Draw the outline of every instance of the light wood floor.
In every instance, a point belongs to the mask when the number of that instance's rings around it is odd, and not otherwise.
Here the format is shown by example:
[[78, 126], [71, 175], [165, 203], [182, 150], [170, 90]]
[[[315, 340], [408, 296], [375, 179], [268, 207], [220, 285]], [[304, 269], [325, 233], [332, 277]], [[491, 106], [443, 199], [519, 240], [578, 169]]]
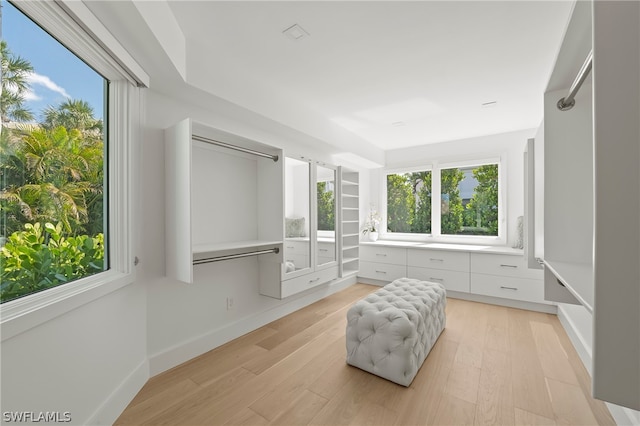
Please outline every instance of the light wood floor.
[[405, 388], [345, 364], [346, 311], [352, 303], [379, 287], [357, 284], [151, 379], [117, 420], [117, 425], [138, 424], [202, 425], [210, 424], [287, 425], [412, 425], [416, 424], [451, 425], [473, 424], [480, 425], [615, 425], [603, 403], [590, 398], [590, 379], [556, 316], [448, 298], [446, 327], [410, 387]]

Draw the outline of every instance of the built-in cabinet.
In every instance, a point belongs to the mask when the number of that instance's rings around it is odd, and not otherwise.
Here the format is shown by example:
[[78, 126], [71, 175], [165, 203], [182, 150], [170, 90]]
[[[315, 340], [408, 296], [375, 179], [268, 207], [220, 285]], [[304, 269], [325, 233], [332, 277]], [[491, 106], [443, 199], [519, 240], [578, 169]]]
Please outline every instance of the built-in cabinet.
[[522, 251], [503, 247], [496, 247], [481, 253], [476, 250], [466, 250], [464, 246], [449, 245], [443, 249], [444, 244], [432, 245], [428, 244], [388, 242], [361, 243], [361, 267], [358, 275], [366, 281], [383, 284], [402, 277], [442, 283], [452, 297], [467, 295], [478, 295], [501, 299], [528, 302], [546, 306], [550, 303], [544, 300], [543, 281], [543, 271], [539, 269], [530, 269]]
[[335, 280], [339, 276], [340, 242], [342, 234], [342, 225], [340, 221], [340, 197], [338, 168], [306, 157], [289, 155], [284, 158], [284, 250], [282, 267], [271, 279], [261, 280], [260, 294], [281, 299]]
[[261, 272], [272, 272], [280, 268], [282, 260], [282, 191], [272, 191], [283, 186], [283, 171], [282, 150], [234, 135], [186, 119], [165, 130], [166, 208], [165, 244], [167, 276], [186, 283], [192, 283], [194, 266], [218, 261], [246, 257], [259, 256]]
[[[544, 100], [544, 237], [545, 297], [558, 302], [580, 304], [593, 318], [593, 337], [592, 359], [593, 395], [597, 398], [635, 409], [640, 409], [640, 244], [640, 113], [640, 2], [624, 2], [586, 1], [576, 3]], [[561, 110], [557, 105], [559, 100], [566, 96], [585, 63], [585, 58], [591, 58], [592, 70], [577, 94], [573, 108]]]
[[358, 173], [327, 164], [302, 156], [285, 156], [281, 149], [221, 131], [186, 119], [165, 131], [166, 201], [166, 276], [188, 283], [194, 282], [194, 269], [204, 264], [235, 259], [257, 258], [259, 270], [259, 290], [262, 295], [281, 299], [329, 282], [341, 276], [355, 275], [358, 269]]

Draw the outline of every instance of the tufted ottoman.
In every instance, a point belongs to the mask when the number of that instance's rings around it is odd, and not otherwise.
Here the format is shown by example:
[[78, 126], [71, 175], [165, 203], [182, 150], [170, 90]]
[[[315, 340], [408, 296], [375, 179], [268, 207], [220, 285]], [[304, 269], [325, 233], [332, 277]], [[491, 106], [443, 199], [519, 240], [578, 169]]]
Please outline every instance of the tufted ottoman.
[[445, 326], [446, 291], [441, 284], [405, 278], [396, 280], [357, 302], [350, 308], [347, 314], [346, 344], [347, 348], [347, 363], [404, 386], [409, 386]]

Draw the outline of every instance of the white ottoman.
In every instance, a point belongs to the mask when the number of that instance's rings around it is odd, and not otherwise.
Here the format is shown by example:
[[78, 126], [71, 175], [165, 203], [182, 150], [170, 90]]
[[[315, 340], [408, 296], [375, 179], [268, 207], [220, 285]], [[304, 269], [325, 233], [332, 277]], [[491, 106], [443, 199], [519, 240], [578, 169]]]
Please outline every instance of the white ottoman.
[[404, 386], [409, 386], [445, 326], [446, 291], [441, 284], [405, 278], [396, 280], [354, 304], [347, 313], [346, 343], [347, 349], [347, 363], [354, 366]]

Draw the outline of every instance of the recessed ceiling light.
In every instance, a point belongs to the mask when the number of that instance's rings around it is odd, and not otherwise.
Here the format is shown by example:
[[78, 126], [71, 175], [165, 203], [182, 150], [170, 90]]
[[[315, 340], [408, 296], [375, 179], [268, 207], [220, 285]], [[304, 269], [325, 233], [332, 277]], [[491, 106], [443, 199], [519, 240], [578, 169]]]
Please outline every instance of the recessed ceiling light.
[[283, 34], [293, 41], [297, 41], [302, 39], [310, 35], [310, 34], [299, 25], [295, 24], [290, 27], [284, 30]]
[[491, 102], [486, 102], [481, 104], [482, 109], [483, 108], [487, 108], [494, 107], [497, 105], [497, 101], [489, 101]]

